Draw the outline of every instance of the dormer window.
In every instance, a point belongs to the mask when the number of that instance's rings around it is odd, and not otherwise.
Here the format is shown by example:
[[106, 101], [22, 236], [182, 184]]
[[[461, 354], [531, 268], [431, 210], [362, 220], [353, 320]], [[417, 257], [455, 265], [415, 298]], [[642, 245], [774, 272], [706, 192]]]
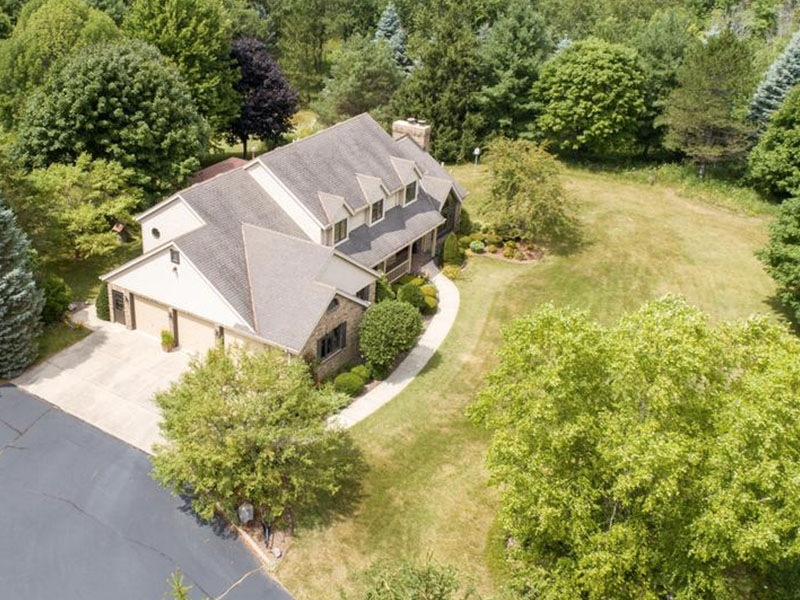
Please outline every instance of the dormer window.
[[334, 224], [334, 244], [337, 244], [342, 241], [346, 239], [348, 234], [347, 227], [347, 219], [343, 219]]
[[407, 205], [413, 202], [417, 199], [417, 183], [418, 182], [414, 181], [405, 187], [405, 195], [404, 204]]
[[371, 205], [371, 224], [374, 224], [383, 219], [384, 213], [384, 202], [382, 198]]

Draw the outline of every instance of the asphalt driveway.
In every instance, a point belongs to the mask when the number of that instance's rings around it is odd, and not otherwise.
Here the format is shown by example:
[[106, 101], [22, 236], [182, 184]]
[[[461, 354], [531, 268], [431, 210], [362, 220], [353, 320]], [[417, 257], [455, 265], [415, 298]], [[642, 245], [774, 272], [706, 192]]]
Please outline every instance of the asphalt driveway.
[[167, 577], [179, 567], [191, 589], [191, 598], [285, 600], [292, 598], [262, 572], [256, 559], [232, 533], [198, 520], [181, 500], [161, 488], [150, 478], [150, 464], [147, 455], [11, 385], [0, 386], [0, 599], [37, 600], [56, 598], [63, 600], [161, 600], [168, 589]]

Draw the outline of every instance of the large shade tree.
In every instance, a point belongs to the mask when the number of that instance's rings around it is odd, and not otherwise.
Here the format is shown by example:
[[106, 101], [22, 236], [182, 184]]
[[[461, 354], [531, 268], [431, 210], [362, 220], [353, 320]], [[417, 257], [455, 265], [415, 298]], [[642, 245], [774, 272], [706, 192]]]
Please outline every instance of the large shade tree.
[[800, 382], [800, 342], [783, 327], [764, 317], [713, 326], [703, 313], [675, 297], [664, 297], [604, 328], [583, 313], [548, 305], [507, 327], [499, 364], [469, 412], [474, 420], [493, 432], [488, 461], [493, 481], [501, 485], [500, 523], [510, 540], [505, 551], [514, 590], [523, 598], [603, 600], [637, 598], [794, 598], [800, 566], [800, 495], [796, 492], [800, 474], [800, 404], [796, 401]]
[[636, 52], [624, 46], [595, 39], [589, 39], [568, 45], [543, 67], [540, 77], [532, 89], [538, 115], [536, 122], [536, 135], [552, 143], [556, 149], [564, 151], [585, 151], [593, 153], [614, 152], [628, 152], [635, 141], [637, 132], [646, 113], [644, 81], [646, 77]]
[[239, 100], [234, 87], [238, 74], [231, 56], [232, 24], [221, 0], [135, 0], [124, 22], [124, 28], [130, 35], [154, 46], [175, 65], [192, 93], [197, 109], [205, 116], [214, 132], [221, 133], [238, 114]]
[[199, 166], [198, 158], [207, 142], [207, 125], [195, 107], [191, 94], [175, 68], [168, 64], [156, 49], [141, 42], [133, 41], [127, 43], [91, 46], [71, 57], [61, 70], [30, 98], [20, 123], [16, 151], [22, 161], [31, 167], [44, 167], [55, 162], [69, 164], [85, 153], [92, 157], [114, 161], [136, 173], [133, 184], [140, 186], [153, 196], [171, 191]]
[[232, 122], [230, 128], [231, 142], [240, 141], [243, 147], [243, 157], [247, 156], [247, 145], [249, 137], [256, 137], [265, 142], [276, 143], [292, 126], [291, 119], [297, 109], [297, 94], [287, 81], [281, 68], [269, 53], [266, 44], [254, 38], [239, 38], [233, 42], [233, 56], [241, 72], [241, 76], [235, 87], [241, 98], [241, 104], [238, 117]]

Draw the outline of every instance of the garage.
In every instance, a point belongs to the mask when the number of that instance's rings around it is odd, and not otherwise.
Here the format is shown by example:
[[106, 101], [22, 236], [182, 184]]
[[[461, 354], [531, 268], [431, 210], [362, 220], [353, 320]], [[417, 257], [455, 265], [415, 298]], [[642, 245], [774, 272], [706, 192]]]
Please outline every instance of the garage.
[[167, 306], [139, 296], [133, 296], [134, 300], [134, 321], [136, 329], [159, 338], [163, 330], [171, 331], [169, 315], [169, 309]]
[[177, 317], [178, 344], [183, 351], [192, 352], [204, 353], [216, 344], [216, 332], [215, 328], [211, 323], [204, 321], [186, 313], [178, 312]]

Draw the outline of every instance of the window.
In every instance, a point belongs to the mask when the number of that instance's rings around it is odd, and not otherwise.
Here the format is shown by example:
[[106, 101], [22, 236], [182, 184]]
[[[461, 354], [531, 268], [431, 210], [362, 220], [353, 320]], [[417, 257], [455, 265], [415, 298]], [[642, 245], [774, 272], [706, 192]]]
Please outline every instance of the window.
[[417, 199], [417, 182], [415, 181], [406, 186], [405, 191], [405, 205], [409, 204], [413, 202]]
[[180, 255], [179, 251], [174, 249], [170, 249], [170, 258], [172, 263], [176, 264], [180, 264]]
[[156, 228], [152, 228], [151, 231], [151, 233], [154, 239], [159, 239], [160, 237], [160, 231]]
[[356, 296], [361, 300], [365, 301], [369, 301], [370, 289], [371, 285], [368, 285], [357, 292]]
[[343, 219], [334, 225], [334, 244], [339, 243], [347, 237], [347, 219]]
[[328, 358], [346, 346], [346, 323], [342, 323], [333, 330], [318, 340], [317, 347], [318, 360], [322, 361]]
[[372, 204], [371, 210], [371, 223], [373, 224], [379, 221], [383, 218], [383, 205], [384, 207], [383, 199], [382, 199]]

